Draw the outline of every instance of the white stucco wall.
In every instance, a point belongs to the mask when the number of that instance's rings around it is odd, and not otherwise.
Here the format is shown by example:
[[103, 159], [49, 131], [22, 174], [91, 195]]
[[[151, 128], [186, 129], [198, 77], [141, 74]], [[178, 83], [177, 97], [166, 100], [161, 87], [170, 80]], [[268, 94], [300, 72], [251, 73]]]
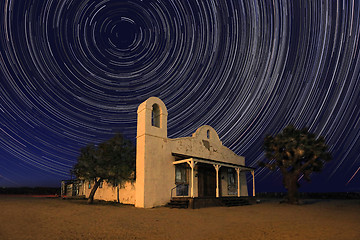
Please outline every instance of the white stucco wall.
[[[95, 193], [94, 199], [108, 201], [113, 201], [117, 202], [118, 201], [117, 188], [119, 188], [119, 202], [125, 204], [131, 204], [135, 205], [135, 182], [133, 181], [127, 181], [117, 186], [114, 186], [110, 183], [105, 182], [104, 180], [102, 188], [98, 187], [97, 191]], [[81, 191], [78, 191], [80, 195], [84, 194], [87, 199], [89, 197], [91, 190], [88, 186], [89, 186], [89, 181], [85, 181]], [[93, 187], [94, 183], [93, 181], [91, 184], [91, 188]]]

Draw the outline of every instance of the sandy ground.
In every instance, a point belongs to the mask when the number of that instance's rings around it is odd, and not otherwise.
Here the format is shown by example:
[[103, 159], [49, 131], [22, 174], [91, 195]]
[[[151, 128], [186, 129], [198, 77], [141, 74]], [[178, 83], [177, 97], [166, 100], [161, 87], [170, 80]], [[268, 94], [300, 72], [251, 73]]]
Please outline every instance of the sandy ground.
[[198, 209], [172, 209], [168, 208], [138, 209], [132, 206], [116, 205], [86, 205], [85, 201], [37, 198], [12, 197], [0, 196], [0, 240], [13, 239], [199, 239], [293, 239], [356, 240], [360, 240], [360, 200], [330, 200], [315, 201], [308, 200], [307, 204], [296, 206], [281, 204], [275, 201], [265, 201], [255, 205], [235, 207], [217, 207]]

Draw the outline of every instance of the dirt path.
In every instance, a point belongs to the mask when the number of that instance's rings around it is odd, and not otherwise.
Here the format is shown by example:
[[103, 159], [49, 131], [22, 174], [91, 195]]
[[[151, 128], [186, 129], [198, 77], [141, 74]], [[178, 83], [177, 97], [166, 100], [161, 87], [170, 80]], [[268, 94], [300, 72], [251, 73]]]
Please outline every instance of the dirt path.
[[226, 208], [222, 207], [198, 209], [172, 209], [166, 208], [138, 209], [131, 206], [109, 205], [87, 205], [82, 201], [73, 201], [56, 199], [7, 197], [0, 196], [0, 239], [4, 240], [9, 239], [195, 239], [199, 240], [204, 239], [288, 239], [295, 240], [299, 239], [336, 240], [360, 240], [360, 200], [324, 201], [315, 201], [305, 205], [292, 206], [275, 202], [265, 202], [256, 205]]

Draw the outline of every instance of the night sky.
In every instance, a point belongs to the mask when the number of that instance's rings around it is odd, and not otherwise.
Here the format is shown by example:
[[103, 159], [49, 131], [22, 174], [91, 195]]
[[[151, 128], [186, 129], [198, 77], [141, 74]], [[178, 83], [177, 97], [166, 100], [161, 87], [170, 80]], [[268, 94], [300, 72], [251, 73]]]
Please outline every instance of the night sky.
[[[360, 134], [360, 1], [306, 1], [174, 0], [170, 1], [160, 0], [103, 0], [0, 0], [0, 187], [41, 186], [60, 186], [60, 180], [70, 178], [69, 171], [76, 161], [80, 148], [90, 143], [100, 143], [119, 131], [135, 143], [136, 131], [136, 111], [139, 104], [151, 96], [156, 96], [163, 100], [168, 109], [168, 134], [170, 138], [189, 136], [201, 125], [211, 125], [218, 133], [224, 145], [246, 158], [246, 165], [255, 167], [264, 156], [262, 146], [265, 135], [279, 133], [289, 122], [300, 128], [307, 126], [311, 132], [324, 136], [335, 159], [328, 163], [320, 174], [313, 174], [311, 185], [300, 179], [301, 191], [360, 191]], [[256, 191], [284, 191], [280, 173], [256, 168]]]

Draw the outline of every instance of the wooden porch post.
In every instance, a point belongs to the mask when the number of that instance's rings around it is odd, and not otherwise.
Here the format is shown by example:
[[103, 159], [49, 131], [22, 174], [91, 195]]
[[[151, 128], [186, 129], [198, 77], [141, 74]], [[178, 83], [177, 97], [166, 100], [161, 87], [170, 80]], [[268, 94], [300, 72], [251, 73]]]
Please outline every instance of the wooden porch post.
[[253, 179], [253, 197], [255, 197], [255, 180], [254, 171], [251, 171], [251, 172]]
[[219, 191], [219, 170], [221, 166], [216, 164], [212, 165], [215, 167], [216, 173], [216, 197], [218, 198], [220, 196]]
[[240, 168], [235, 168], [237, 173], [237, 196], [240, 197], [241, 196], [240, 187]]
[[192, 157], [191, 160], [187, 162], [190, 165], [191, 169], [191, 197], [194, 198], [194, 168], [197, 162], [194, 161]]

